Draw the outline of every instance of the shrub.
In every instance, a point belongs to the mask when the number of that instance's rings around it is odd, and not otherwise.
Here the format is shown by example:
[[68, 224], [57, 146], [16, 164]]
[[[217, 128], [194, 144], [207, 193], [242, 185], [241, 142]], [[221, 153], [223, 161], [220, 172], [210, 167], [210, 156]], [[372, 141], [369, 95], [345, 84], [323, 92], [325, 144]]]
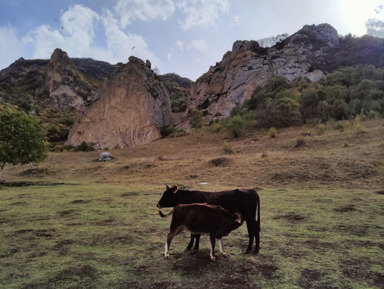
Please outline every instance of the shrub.
[[164, 138], [171, 135], [174, 137], [178, 137], [187, 135], [187, 132], [184, 130], [176, 128], [172, 126], [165, 126], [160, 129], [160, 134], [162, 138]]
[[233, 144], [231, 142], [225, 141], [223, 144], [223, 149], [224, 153], [229, 154], [233, 154], [235, 152], [234, 149]]
[[86, 152], [93, 151], [94, 149], [93, 147], [89, 145], [84, 141], [77, 147], [77, 150]]
[[334, 129], [340, 130], [342, 132], [348, 128], [349, 128], [350, 125], [349, 124], [347, 121], [339, 121], [334, 124]]
[[189, 121], [191, 125], [191, 127], [195, 129], [202, 128], [203, 124], [203, 120], [202, 116], [203, 116], [202, 112], [198, 110], [191, 110], [189, 113]]
[[358, 134], [362, 133], [366, 133], [367, 131], [367, 129], [360, 123], [356, 123], [355, 125], [354, 123], [353, 130], [356, 131], [354, 132]]
[[321, 124], [317, 124], [315, 128], [316, 130], [317, 135], [323, 135], [325, 131], [325, 125]]
[[271, 127], [268, 132], [268, 134], [270, 137], [271, 138], [275, 138], [277, 136], [277, 132], [276, 128], [272, 127]]

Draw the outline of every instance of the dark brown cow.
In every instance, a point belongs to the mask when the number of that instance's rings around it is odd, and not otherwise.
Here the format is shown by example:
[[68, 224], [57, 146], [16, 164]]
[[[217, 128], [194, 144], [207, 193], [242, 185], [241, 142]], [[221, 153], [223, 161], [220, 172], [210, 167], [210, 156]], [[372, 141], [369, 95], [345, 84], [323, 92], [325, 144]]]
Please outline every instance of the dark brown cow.
[[[258, 193], [252, 189], [238, 189], [215, 192], [199, 191], [193, 191], [180, 189], [176, 186], [170, 187], [167, 185], [163, 195], [157, 205], [158, 208], [167, 207], [173, 207], [179, 204], [204, 203], [220, 206], [232, 213], [236, 212], [240, 213], [245, 222], [246, 222], [249, 236], [249, 242], [245, 253], [251, 253], [254, 239], [256, 240], [256, 245], [254, 251], [255, 254], [259, 252], [260, 244], [260, 199]], [[191, 235], [191, 240], [187, 248], [188, 251], [192, 248], [195, 238], [196, 242], [193, 251], [197, 251], [199, 246], [199, 239], [200, 235], [195, 235]], [[257, 214], [257, 221], [256, 218], [256, 212]]]
[[[170, 231], [167, 237], [167, 241], [165, 245], [165, 258], [168, 259], [169, 255], [169, 249], [173, 238], [180, 233], [185, 230], [189, 231], [193, 234], [197, 234], [208, 233], [210, 236], [210, 241], [211, 247], [210, 256], [212, 261], [216, 260], [214, 252], [216, 237], [218, 240], [221, 253], [225, 256], [227, 256], [223, 249], [222, 241], [222, 237], [227, 236], [232, 231], [241, 226], [243, 222], [239, 213], [231, 213], [219, 206], [216, 206], [204, 204], [180, 204], [175, 207], [172, 212], [172, 219], [170, 227]], [[161, 217], [165, 216], [159, 211]]]

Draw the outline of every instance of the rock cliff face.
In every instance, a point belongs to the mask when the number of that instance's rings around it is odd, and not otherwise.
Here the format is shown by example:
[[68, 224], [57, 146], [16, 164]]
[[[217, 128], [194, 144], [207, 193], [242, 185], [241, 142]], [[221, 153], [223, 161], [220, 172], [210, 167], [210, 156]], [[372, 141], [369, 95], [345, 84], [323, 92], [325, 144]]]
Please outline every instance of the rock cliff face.
[[90, 145], [97, 149], [112, 148], [118, 145], [121, 147], [130, 147], [145, 144], [159, 137], [159, 128], [170, 124], [171, 120], [171, 108], [169, 95], [163, 84], [156, 74], [151, 70], [149, 60], [145, 63], [141, 60], [131, 56], [127, 64], [119, 66], [117, 70], [96, 95], [97, 101], [93, 102], [90, 106], [81, 110], [73, 127], [70, 132], [68, 139], [67, 144], [75, 146], [80, 144], [84, 141]]
[[50, 60], [46, 68], [46, 85], [49, 92], [49, 102], [51, 106], [56, 107], [67, 108], [71, 107], [77, 110], [81, 107], [90, 95], [94, 94], [94, 91], [91, 85], [85, 81], [81, 81], [81, 76], [65, 52], [60, 49], [56, 49], [52, 55]]
[[[227, 117], [235, 107], [242, 104], [251, 97], [253, 90], [258, 86], [262, 86], [270, 77], [281, 76], [293, 81], [303, 77], [313, 81], [319, 80], [326, 72], [330, 72], [341, 65], [353, 65], [359, 63], [371, 63], [375, 65], [384, 65], [377, 61], [384, 52], [383, 40], [377, 39], [364, 45], [364, 39], [354, 39], [340, 38], [336, 30], [327, 24], [316, 25], [307, 25], [297, 32], [271, 47], [266, 48], [262, 47], [255, 41], [236, 41], [233, 45], [232, 50], [226, 53], [220, 62], [213, 66], [191, 86], [187, 102], [187, 115], [190, 110], [196, 109], [203, 112], [204, 123], [208, 124], [223, 117]], [[188, 128], [188, 123], [184, 123], [181, 127]], [[362, 47], [357, 50], [357, 42]]]
[[74, 109], [78, 110], [82, 104], [91, 102], [97, 90], [101, 85], [104, 79], [115, 71], [116, 66], [108, 63], [91, 59], [75, 58], [69, 58], [66, 53], [60, 49], [56, 49], [49, 60], [35, 59], [37, 60], [26, 60], [22, 58], [16, 61], [7, 68], [0, 71], [0, 95], [5, 101], [22, 107], [25, 111], [30, 112], [40, 111], [46, 107], [54, 107], [60, 109]]

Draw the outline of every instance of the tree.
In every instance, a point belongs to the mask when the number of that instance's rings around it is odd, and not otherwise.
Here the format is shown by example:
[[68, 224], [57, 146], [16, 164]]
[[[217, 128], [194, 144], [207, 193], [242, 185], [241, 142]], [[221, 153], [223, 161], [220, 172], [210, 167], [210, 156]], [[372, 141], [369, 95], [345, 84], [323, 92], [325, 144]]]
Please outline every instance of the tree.
[[44, 160], [47, 156], [47, 147], [45, 143], [46, 136], [42, 126], [32, 117], [23, 112], [6, 109], [0, 112], [0, 169], [3, 169], [6, 163], [10, 163], [14, 165], [19, 164], [38, 163]]
[[197, 110], [191, 110], [189, 113], [189, 120], [191, 127], [195, 129], [202, 128], [203, 126], [203, 114], [201, 111]]

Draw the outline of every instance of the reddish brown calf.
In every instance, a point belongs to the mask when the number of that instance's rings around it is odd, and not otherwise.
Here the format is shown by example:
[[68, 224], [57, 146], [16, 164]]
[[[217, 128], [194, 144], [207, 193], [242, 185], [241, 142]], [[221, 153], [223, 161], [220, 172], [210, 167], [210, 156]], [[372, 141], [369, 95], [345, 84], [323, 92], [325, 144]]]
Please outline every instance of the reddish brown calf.
[[[165, 245], [165, 258], [168, 259], [169, 255], [169, 249], [173, 238], [180, 233], [185, 230], [189, 231], [193, 234], [209, 233], [210, 237], [211, 249], [210, 256], [212, 261], [216, 260], [214, 252], [216, 237], [218, 240], [221, 253], [225, 256], [227, 256], [223, 249], [222, 241], [222, 237], [227, 236], [232, 231], [236, 229], [242, 225], [243, 221], [239, 213], [231, 213], [219, 206], [203, 204], [180, 204], [175, 206], [172, 213], [172, 219], [170, 227], [170, 231], [167, 237], [167, 241]], [[160, 215], [164, 216], [161, 212]]]

